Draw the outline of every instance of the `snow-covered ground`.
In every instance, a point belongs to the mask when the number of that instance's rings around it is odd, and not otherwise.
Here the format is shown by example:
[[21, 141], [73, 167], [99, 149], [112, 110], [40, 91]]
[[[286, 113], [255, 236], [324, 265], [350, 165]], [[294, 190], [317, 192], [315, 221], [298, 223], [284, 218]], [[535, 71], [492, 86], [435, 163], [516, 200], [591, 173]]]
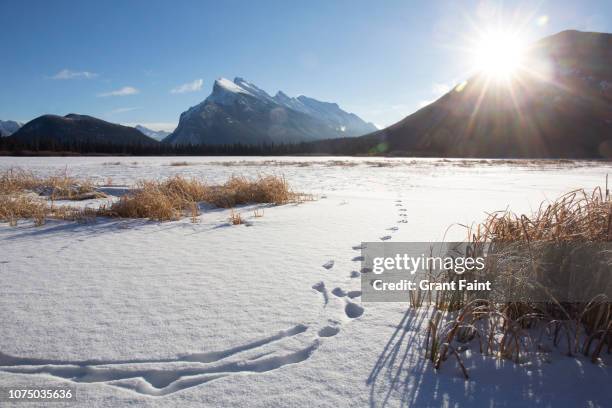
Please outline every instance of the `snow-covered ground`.
[[[603, 185], [612, 165], [604, 163], [516, 162], [441, 160], [435, 159], [160, 157], [2, 158], [0, 170], [17, 166], [45, 175], [67, 170], [71, 176], [90, 178], [101, 184], [133, 185], [136, 180], [182, 174], [220, 183], [232, 175], [282, 174], [297, 191], [317, 194], [317, 201], [281, 206], [248, 206], [238, 209], [249, 224], [230, 227], [228, 210], [208, 210], [193, 224], [190, 219], [164, 223], [135, 220], [100, 219], [91, 224], [51, 221], [39, 228], [22, 221], [16, 228], [0, 223], [0, 387], [70, 385], [77, 387], [77, 407], [128, 406], [301, 406], [412, 406], [421, 407], [608, 406], [612, 371], [610, 355], [599, 365], [554, 351], [549, 356], [520, 365], [467, 351], [463, 356], [471, 377], [466, 382], [451, 360], [437, 374], [425, 358], [421, 349], [430, 310], [411, 310], [401, 303], [361, 303], [358, 244], [391, 236], [390, 241], [463, 240], [466, 226], [482, 220], [487, 212], [508, 208], [528, 213], [543, 201], [577, 188], [591, 189]], [[264, 217], [254, 217], [254, 209], [263, 207]]]

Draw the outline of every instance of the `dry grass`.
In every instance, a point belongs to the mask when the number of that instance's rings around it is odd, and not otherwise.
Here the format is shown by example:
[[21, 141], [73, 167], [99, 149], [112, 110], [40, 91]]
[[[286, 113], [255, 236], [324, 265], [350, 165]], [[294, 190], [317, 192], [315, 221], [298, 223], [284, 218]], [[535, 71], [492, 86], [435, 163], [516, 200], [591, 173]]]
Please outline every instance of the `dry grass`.
[[241, 216], [240, 213], [236, 212], [232, 209], [230, 213], [229, 222], [233, 225], [238, 225], [243, 224], [243, 221]]
[[[195, 224], [200, 214], [198, 203], [206, 203], [225, 208], [232, 208], [237, 205], [255, 203], [271, 203], [277, 205], [289, 203], [297, 203], [313, 199], [311, 196], [292, 192], [284, 178], [275, 176], [262, 176], [252, 180], [242, 177], [231, 177], [226, 183], [219, 185], [208, 185], [196, 179], [187, 178], [178, 175], [162, 181], [142, 181], [137, 184], [136, 188], [108, 207], [103, 206], [92, 215], [91, 210], [81, 210], [53, 205], [54, 200], [100, 198], [93, 183], [75, 179], [64, 174], [45, 178], [40, 178], [26, 171], [11, 170], [0, 175], [0, 220], [15, 224], [17, 219], [24, 218], [35, 219], [37, 224], [43, 224], [45, 217], [53, 217], [65, 219], [88, 219], [93, 215], [109, 216], [125, 218], [147, 218], [160, 221], [175, 220], [188, 215]], [[51, 204], [39, 197], [35, 194], [48, 198]], [[107, 185], [111, 185], [112, 181], [107, 179]], [[256, 210], [256, 216], [260, 216]]]
[[[606, 348], [610, 354], [612, 346], [612, 302], [605, 294], [594, 295], [590, 301], [574, 301], [558, 300], [552, 287], [544, 288], [547, 299], [507, 301], [478, 298], [479, 294], [445, 292], [435, 299], [435, 307], [453, 317], [448, 320], [442, 320], [439, 312], [431, 318], [425, 347], [426, 353], [438, 369], [450, 355], [454, 355], [458, 344], [476, 341], [481, 352], [520, 362], [529, 351], [539, 352], [545, 339], [551, 340], [553, 346], [561, 347], [568, 355], [583, 354], [596, 363]], [[488, 257], [484, 273], [473, 278], [503, 275], [503, 281], [515, 284], [524, 282], [559, 281], [565, 272], [569, 275], [568, 282], [575, 282], [581, 287], [597, 281], [596, 292], [610, 286], [609, 266], [612, 261], [612, 255], [604, 244], [605, 250], [595, 252], [584, 269], [576, 269], [571, 262], [577, 255], [576, 248], [610, 242], [612, 237], [612, 202], [607, 186], [605, 190], [597, 188], [591, 194], [581, 190], [568, 193], [551, 203], [544, 204], [532, 215], [517, 215], [508, 211], [492, 213], [482, 224], [470, 229], [470, 242], [475, 249], [488, 244], [488, 251], [502, 256]], [[548, 252], [539, 249], [548, 245], [565, 249], [556, 253], [552, 264]], [[501, 252], [513, 246], [527, 249], [517, 252]], [[601, 275], [594, 266], [598, 263], [608, 266]], [[459, 361], [465, 376], [467, 372]], [[546, 269], [540, 265], [553, 265]], [[447, 275], [442, 280], [452, 278]]]
[[47, 196], [54, 200], [79, 200], [104, 197], [100, 193], [96, 193], [94, 183], [89, 180], [79, 180], [70, 176], [65, 172], [55, 175], [47, 177], [39, 177], [30, 172], [19, 169], [10, 169], [0, 174], [0, 195], [13, 194], [33, 192], [43, 196]]
[[57, 175], [46, 177], [39, 177], [30, 172], [18, 169], [11, 169], [0, 174], [0, 221], [8, 222], [12, 226], [16, 226], [19, 219], [32, 219], [36, 225], [43, 225], [47, 218], [55, 218], [80, 221], [90, 218], [95, 211], [90, 209], [78, 209], [66, 206], [54, 206], [54, 200], [78, 200], [107, 197], [103, 194], [96, 192], [94, 184], [88, 180], [78, 180], [72, 177], [68, 176], [66, 172]]
[[44, 201], [31, 195], [19, 194], [0, 194], [0, 221], [7, 222], [12, 226], [16, 226], [19, 219], [25, 219], [23, 218], [33, 219], [36, 225], [43, 225], [45, 221], [45, 217], [47, 210], [47, 206]]
[[161, 221], [179, 219], [188, 213], [194, 222], [198, 214], [197, 203], [203, 202], [222, 208], [232, 208], [238, 205], [257, 203], [270, 203], [278, 205], [294, 202], [301, 202], [312, 198], [306, 195], [292, 192], [284, 178], [275, 176], [265, 176], [252, 180], [242, 177], [232, 177], [225, 183], [221, 185], [207, 185], [195, 179], [190, 179], [178, 175], [164, 181], [141, 181], [133, 193], [122, 197], [105, 212], [106, 215], [128, 218], [149, 218]]
[[254, 180], [233, 176], [224, 184], [210, 187], [205, 201], [219, 207], [226, 208], [230, 208], [238, 205], [252, 203], [271, 203], [277, 205], [288, 204], [286, 203], [303, 201], [306, 196], [291, 191], [286, 181], [283, 177], [273, 176], [261, 176]]
[[473, 242], [510, 242], [523, 241], [527, 242], [540, 241], [610, 241], [612, 237], [612, 202], [608, 191], [604, 192], [599, 187], [589, 194], [582, 190], [572, 191], [551, 204], [541, 205], [538, 211], [532, 216], [522, 215], [517, 215], [508, 211], [492, 213], [485, 222], [477, 226], [470, 234]]

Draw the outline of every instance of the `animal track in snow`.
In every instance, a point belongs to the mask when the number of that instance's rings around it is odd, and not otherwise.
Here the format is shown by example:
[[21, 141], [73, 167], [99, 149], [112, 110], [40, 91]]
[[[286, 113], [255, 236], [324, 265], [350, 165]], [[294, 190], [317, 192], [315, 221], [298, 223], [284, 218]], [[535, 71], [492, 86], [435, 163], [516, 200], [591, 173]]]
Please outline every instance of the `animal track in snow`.
[[347, 292], [346, 292], [342, 289], [339, 287], [337, 287], [332, 290], [332, 294], [333, 294], [338, 297], [343, 297], [347, 295]]
[[[28, 375], [45, 374], [79, 383], [103, 383], [132, 390], [139, 393], [152, 396], [162, 396], [238, 373], [257, 373], [271, 371], [286, 365], [298, 363], [307, 360], [320, 345], [320, 339], [314, 339], [307, 347], [286, 353], [272, 352], [260, 353], [252, 357], [236, 361], [222, 362], [228, 357], [244, 352], [253, 351], [288, 337], [296, 336], [306, 331], [308, 327], [300, 324], [271, 336], [222, 351], [182, 355], [175, 358], [161, 359], [109, 360], [83, 360], [79, 361], [16, 357], [0, 353], [0, 371]], [[319, 337], [330, 337], [336, 334], [333, 325], [325, 327], [319, 331]], [[142, 367], [147, 364], [155, 364], [155, 368]], [[201, 365], [192, 365], [197, 362]]]
[[388, 235], [386, 236], [380, 237], [380, 240], [384, 241], [388, 240], [392, 238], [390, 235]]
[[324, 268], [328, 270], [332, 268], [333, 268], [335, 262], [333, 261], [335, 260], [330, 260], [321, 266]]
[[332, 290], [333, 294], [338, 297], [343, 297], [347, 296], [352, 299], [358, 297], [360, 297], [362, 293], [361, 290], [356, 290], [348, 291], [348, 292], [339, 287], [337, 287]]
[[324, 303], [325, 307], [328, 303], [329, 299], [328, 295], [327, 290], [323, 281], [321, 281], [317, 283], [313, 285], [312, 284], [312, 289], [314, 289], [319, 292], [323, 295]]
[[361, 275], [362, 274], [358, 271], [351, 271], [350, 276], [352, 278], [359, 278]]
[[355, 303], [348, 301], [347, 302], [345, 306], [345, 312], [348, 317], [352, 319], [357, 318], [363, 315], [364, 311], [363, 307]]
[[337, 325], [328, 325], [320, 329], [318, 333], [319, 337], [332, 337], [339, 333], [340, 329]]
[[394, 232], [398, 231], [399, 229], [399, 227], [395, 226], [393, 227], [391, 227], [386, 230], [388, 230]]
[[362, 291], [360, 290], [352, 290], [354, 291], [349, 291], [347, 294], [348, 297], [352, 299], [358, 297], [360, 297], [362, 295]]
[[364, 257], [362, 256], [357, 256], [353, 258], [350, 260], [354, 262], [359, 262], [364, 260]]

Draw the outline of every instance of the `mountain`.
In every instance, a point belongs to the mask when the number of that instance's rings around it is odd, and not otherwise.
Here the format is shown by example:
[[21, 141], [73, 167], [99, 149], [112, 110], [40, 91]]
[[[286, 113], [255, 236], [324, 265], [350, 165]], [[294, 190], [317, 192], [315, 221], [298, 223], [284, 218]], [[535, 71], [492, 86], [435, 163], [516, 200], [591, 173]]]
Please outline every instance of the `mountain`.
[[23, 127], [23, 123], [9, 120], [8, 121], [4, 121], [0, 120], [0, 137], [4, 137], [9, 136], [17, 131], [22, 125]]
[[312, 151], [331, 153], [363, 153], [374, 152], [390, 154], [449, 157], [526, 157], [549, 158], [612, 158], [612, 34], [571, 31], [565, 31], [541, 40], [530, 47], [524, 71], [509, 83], [494, 80], [483, 73], [473, 76], [434, 102], [393, 125], [355, 140], [331, 140], [310, 146]]
[[143, 134], [149, 137], [158, 141], [161, 141], [169, 135], [171, 134], [171, 132], [163, 131], [164, 130], [156, 131], [148, 128], [141, 125], [136, 125], [135, 128]]
[[25, 124], [15, 133], [8, 138], [13, 141], [26, 144], [47, 143], [70, 144], [121, 145], [153, 145], [159, 143], [134, 128], [111, 123], [90, 116], [75, 114], [69, 114], [63, 117], [55, 115], [43, 115]]
[[276, 102], [288, 108], [302, 112], [307, 114], [327, 123], [331, 127], [343, 133], [342, 136], [359, 136], [376, 130], [376, 127], [371, 123], [367, 123], [353, 113], [348, 113], [342, 110], [336, 103], [323, 102], [302, 95], [295, 98], [290, 98], [280, 90], [273, 98]]
[[365, 122], [358, 117], [339, 108], [337, 104], [322, 102], [306, 97], [291, 98], [280, 92], [274, 97], [246, 80], [238, 77], [232, 81], [222, 78], [215, 81], [211, 95], [205, 101], [181, 114], [177, 129], [163, 141], [175, 145], [202, 145], [238, 144], [255, 145], [266, 143], [291, 143], [332, 138], [358, 136], [375, 130], [374, 125]]

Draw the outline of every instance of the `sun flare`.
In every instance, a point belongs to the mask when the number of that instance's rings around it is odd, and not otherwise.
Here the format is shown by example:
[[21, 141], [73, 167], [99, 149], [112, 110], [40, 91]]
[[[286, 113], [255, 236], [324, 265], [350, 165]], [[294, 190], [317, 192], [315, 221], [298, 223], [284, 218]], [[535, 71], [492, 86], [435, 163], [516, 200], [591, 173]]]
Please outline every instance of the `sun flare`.
[[489, 32], [481, 34], [480, 40], [475, 44], [474, 51], [474, 67], [478, 72], [482, 72], [494, 79], [502, 79], [507, 80], [513, 78], [518, 72], [523, 65], [526, 52], [526, 46], [524, 41], [517, 35], [507, 32]]

